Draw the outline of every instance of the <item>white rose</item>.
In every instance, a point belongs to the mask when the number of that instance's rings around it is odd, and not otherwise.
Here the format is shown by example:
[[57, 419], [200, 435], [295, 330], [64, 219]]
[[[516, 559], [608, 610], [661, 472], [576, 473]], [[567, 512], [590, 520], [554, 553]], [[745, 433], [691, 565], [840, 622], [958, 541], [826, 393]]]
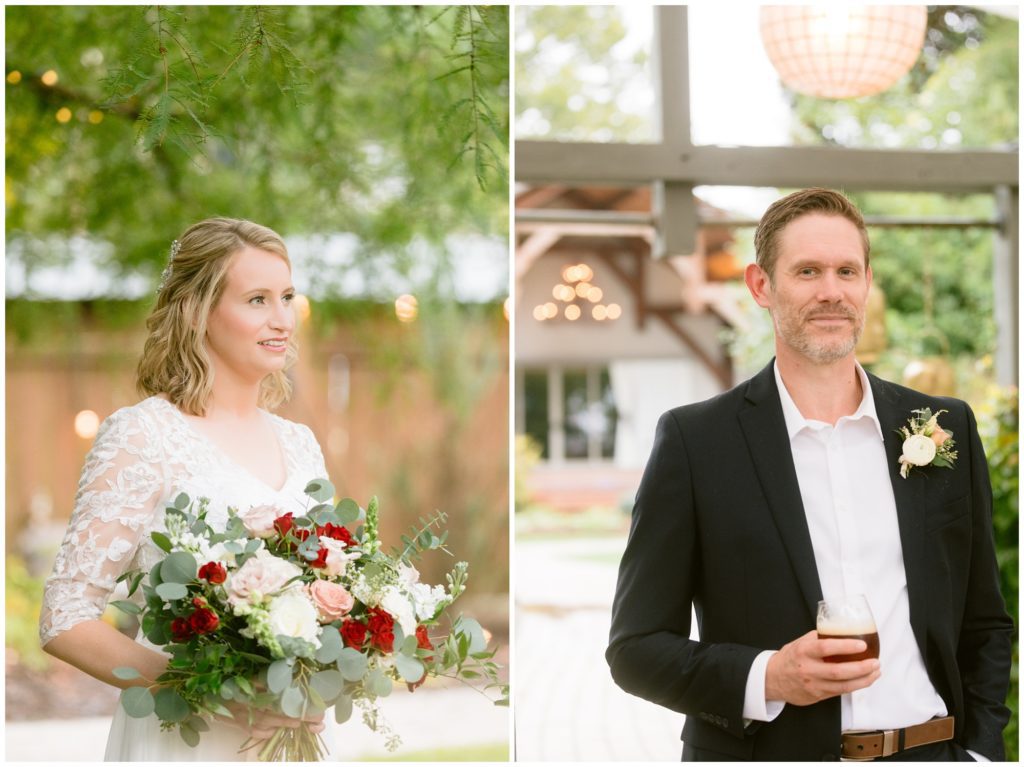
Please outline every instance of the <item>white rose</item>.
[[904, 463], [919, 466], [925, 466], [930, 464], [935, 457], [936, 453], [936, 445], [932, 439], [923, 435], [913, 435], [905, 440], [902, 447]]
[[271, 600], [268, 612], [269, 627], [274, 636], [281, 635], [305, 640], [319, 647], [319, 626], [316, 608], [310, 599], [300, 590], [289, 590]]
[[292, 563], [273, 555], [265, 549], [261, 549], [230, 576], [225, 586], [229, 602], [233, 605], [244, 603], [252, 604], [261, 601], [264, 597], [280, 590], [288, 581], [302, 573], [301, 569]]
[[327, 575], [334, 577], [340, 576], [344, 574], [349, 561], [356, 559], [360, 556], [359, 552], [347, 552], [348, 547], [344, 541], [325, 537], [320, 537], [319, 542], [321, 547], [327, 551], [325, 560], [326, 564], [324, 570]]
[[247, 511], [238, 515], [250, 536], [261, 538], [269, 538], [275, 534], [274, 521], [285, 513], [278, 508], [270, 505], [253, 506]]

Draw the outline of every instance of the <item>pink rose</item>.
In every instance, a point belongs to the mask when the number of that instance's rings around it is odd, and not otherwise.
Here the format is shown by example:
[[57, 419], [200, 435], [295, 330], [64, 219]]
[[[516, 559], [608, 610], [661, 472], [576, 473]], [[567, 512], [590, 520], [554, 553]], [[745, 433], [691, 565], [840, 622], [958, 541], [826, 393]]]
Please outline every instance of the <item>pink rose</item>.
[[307, 588], [322, 623], [327, 623], [340, 618], [349, 613], [354, 605], [354, 597], [341, 585], [328, 581], [318, 579], [310, 584]]
[[320, 537], [321, 551], [326, 551], [324, 571], [328, 576], [337, 577], [343, 575], [349, 561], [359, 558], [360, 554], [358, 551], [347, 551], [348, 547], [344, 541], [331, 538]]
[[226, 588], [229, 602], [233, 605], [261, 602], [265, 597], [281, 590], [289, 580], [301, 575], [302, 571], [298, 566], [286, 560], [278, 558], [265, 549], [261, 549], [228, 578]]
[[941, 447], [951, 436], [939, 427], [936, 426], [931, 435], [931, 438], [936, 447]]
[[281, 509], [268, 505], [253, 507], [239, 515], [248, 533], [258, 538], [268, 538], [275, 535], [274, 522], [282, 513]]

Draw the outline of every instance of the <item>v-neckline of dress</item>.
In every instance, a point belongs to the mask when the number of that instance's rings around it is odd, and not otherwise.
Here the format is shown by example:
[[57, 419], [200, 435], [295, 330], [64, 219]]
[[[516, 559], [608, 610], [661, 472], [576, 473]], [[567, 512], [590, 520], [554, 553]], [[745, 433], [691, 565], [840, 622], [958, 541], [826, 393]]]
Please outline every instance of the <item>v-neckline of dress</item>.
[[210, 449], [218, 455], [223, 462], [242, 472], [276, 494], [282, 493], [289, 485], [293, 475], [291, 457], [284, 443], [280, 437], [280, 432], [273, 420], [266, 412], [260, 409], [261, 416], [268, 420], [279, 448], [280, 453], [284, 461], [285, 476], [280, 488], [275, 488], [248, 468], [230, 456], [210, 438], [192, 425], [178, 407], [169, 401], [161, 397], [153, 397], [168, 406], [177, 416], [184, 427], [192, 436], [208, 445]]

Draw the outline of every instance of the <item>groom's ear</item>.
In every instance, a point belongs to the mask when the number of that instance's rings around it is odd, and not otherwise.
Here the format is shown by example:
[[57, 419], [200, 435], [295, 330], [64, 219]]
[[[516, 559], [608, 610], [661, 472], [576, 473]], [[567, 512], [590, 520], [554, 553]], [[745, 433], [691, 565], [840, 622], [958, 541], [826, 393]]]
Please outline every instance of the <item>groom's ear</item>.
[[747, 287], [755, 301], [760, 307], [771, 309], [771, 302], [768, 294], [770, 287], [770, 279], [765, 270], [755, 263], [746, 266], [744, 277]]

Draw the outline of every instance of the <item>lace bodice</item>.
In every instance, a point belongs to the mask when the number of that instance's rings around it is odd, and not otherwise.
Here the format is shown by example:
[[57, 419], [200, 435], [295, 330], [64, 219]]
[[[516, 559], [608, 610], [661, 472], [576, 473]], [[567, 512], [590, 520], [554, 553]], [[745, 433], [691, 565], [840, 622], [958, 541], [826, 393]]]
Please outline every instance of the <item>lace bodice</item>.
[[[43, 644], [79, 623], [101, 617], [121, 572], [138, 567], [147, 571], [164, 555], [150, 539], [150, 531], [163, 529], [163, 508], [179, 493], [210, 499], [207, 521], [218, 532], [226, 527], [228, 506], [243, 509], [268, 503], [299, 514], [306, 509], [308, 498], [303, 491], [310, 479], [327, 476], [322, 452], [309, 428], [268, 413], [287, 463], [287, 480], [277, 491], [237, 464], [207, 438], [193, 428], [177, 408], [162, 398], [152, 397], [133, 406], [119, 409], [104, 421], [84, 465], [69, 526], [57, 556], [54, 569], [45, 586], [40, 621], [40, 637]], [[135, 595], [141, 601], [141, 590]]]

